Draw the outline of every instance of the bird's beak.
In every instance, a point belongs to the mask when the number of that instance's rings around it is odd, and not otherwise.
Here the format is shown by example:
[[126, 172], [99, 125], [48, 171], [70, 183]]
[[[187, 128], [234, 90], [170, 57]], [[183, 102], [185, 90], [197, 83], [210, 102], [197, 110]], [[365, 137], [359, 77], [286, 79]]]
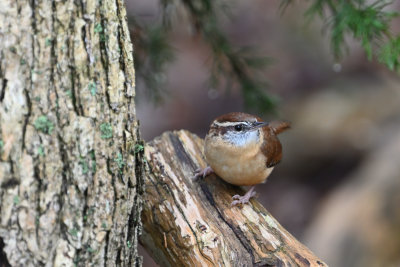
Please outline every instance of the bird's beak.
[[254, 122], [253, 125], [254, 128], [261, 128], [266, 126], [270, 124], [267, 122]]

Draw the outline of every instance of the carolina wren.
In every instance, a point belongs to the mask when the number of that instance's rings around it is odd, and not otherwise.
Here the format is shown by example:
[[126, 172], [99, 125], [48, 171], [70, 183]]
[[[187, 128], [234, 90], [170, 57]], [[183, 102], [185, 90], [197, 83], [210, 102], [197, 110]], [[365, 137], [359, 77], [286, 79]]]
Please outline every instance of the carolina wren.
[[261, 118], [249, 114], [237, 112], [221, 115], [212, 122], [209, 131], [205, 138], [205, 156], [209, 166], [202, 170], [197, 170], [195, 177], [204, 177], [214, 172], [225, 181], [231, 184], [241, 186], [253, 185], [244, 196], [234, 195], [232, 205], [244, 204], [249, 202], [250, 198], [255, 196], [254, 185], [265, 182], [272, 171], [275, 165], [279, 163], [282, 157], [282, 147], [277, 135], [290, 127], [289, 122], [263, 122]]

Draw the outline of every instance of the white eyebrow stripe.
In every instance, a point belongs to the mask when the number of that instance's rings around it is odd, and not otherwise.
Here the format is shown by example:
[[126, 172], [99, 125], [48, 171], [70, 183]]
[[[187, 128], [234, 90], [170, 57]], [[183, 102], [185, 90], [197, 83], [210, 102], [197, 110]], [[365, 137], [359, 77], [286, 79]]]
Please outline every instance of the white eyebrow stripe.
[[219, 122], [215, 121], [213, 124], [217, 126], [224, 127], [234, 126], [236, 125], [245, 124], [250, 125], [250, 123], [248, 122], [242, 121], [244, 122]]

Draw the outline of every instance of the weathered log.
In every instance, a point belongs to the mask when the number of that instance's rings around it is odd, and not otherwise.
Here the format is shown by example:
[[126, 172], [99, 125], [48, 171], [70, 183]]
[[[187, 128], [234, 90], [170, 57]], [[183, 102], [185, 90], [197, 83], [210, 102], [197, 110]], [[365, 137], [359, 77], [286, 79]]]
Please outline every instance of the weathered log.
[[316, 266], [327, 266], [324, 262], [315, 256], [311, 251], [298, 241], [278, 223], [255, 198], [250, 203], [240, 207], [231, 207], [232, 195], [239, 193], [243, 193], [241, 189], [226, 183], [214, 175], [198, 180], [192, 180], [194, 171], [199, 167], [205, 167], [206, 163], [203, 157], [203, 140], [187, 131], [166, 132], [145, 146], [145, 154], [148, 164], [147, 174], [145, 180], [145, 197], [142, 215], [143, 231], [141, 242], [157, 262], [163, 266]]

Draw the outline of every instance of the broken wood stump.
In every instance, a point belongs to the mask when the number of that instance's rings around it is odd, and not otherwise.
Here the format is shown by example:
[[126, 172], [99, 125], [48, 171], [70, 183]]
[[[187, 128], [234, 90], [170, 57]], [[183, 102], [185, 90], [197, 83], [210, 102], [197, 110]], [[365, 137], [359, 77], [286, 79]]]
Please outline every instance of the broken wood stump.
[[194, 171], [200, 167], [204, 168], [206, 164], [203, 154], [203, 140], [187, 131], [182, 130], [173, 132], [166, 132], [145, 146], [145, 154], [147, 165], [143, 211], [142, 212], [143, 232], [141, 238], [141, 242], [154, 259], [162, 266], [328, 266], [318, 258], [306, 247], [298, 241], [278, 223], [256, 199], [252, 199], [249, 204], [231, 208], [232, 196], [243, 192], [240, 188], [229, 184], [220, 179], [215, 174], [202, 179], [193, 180]]

